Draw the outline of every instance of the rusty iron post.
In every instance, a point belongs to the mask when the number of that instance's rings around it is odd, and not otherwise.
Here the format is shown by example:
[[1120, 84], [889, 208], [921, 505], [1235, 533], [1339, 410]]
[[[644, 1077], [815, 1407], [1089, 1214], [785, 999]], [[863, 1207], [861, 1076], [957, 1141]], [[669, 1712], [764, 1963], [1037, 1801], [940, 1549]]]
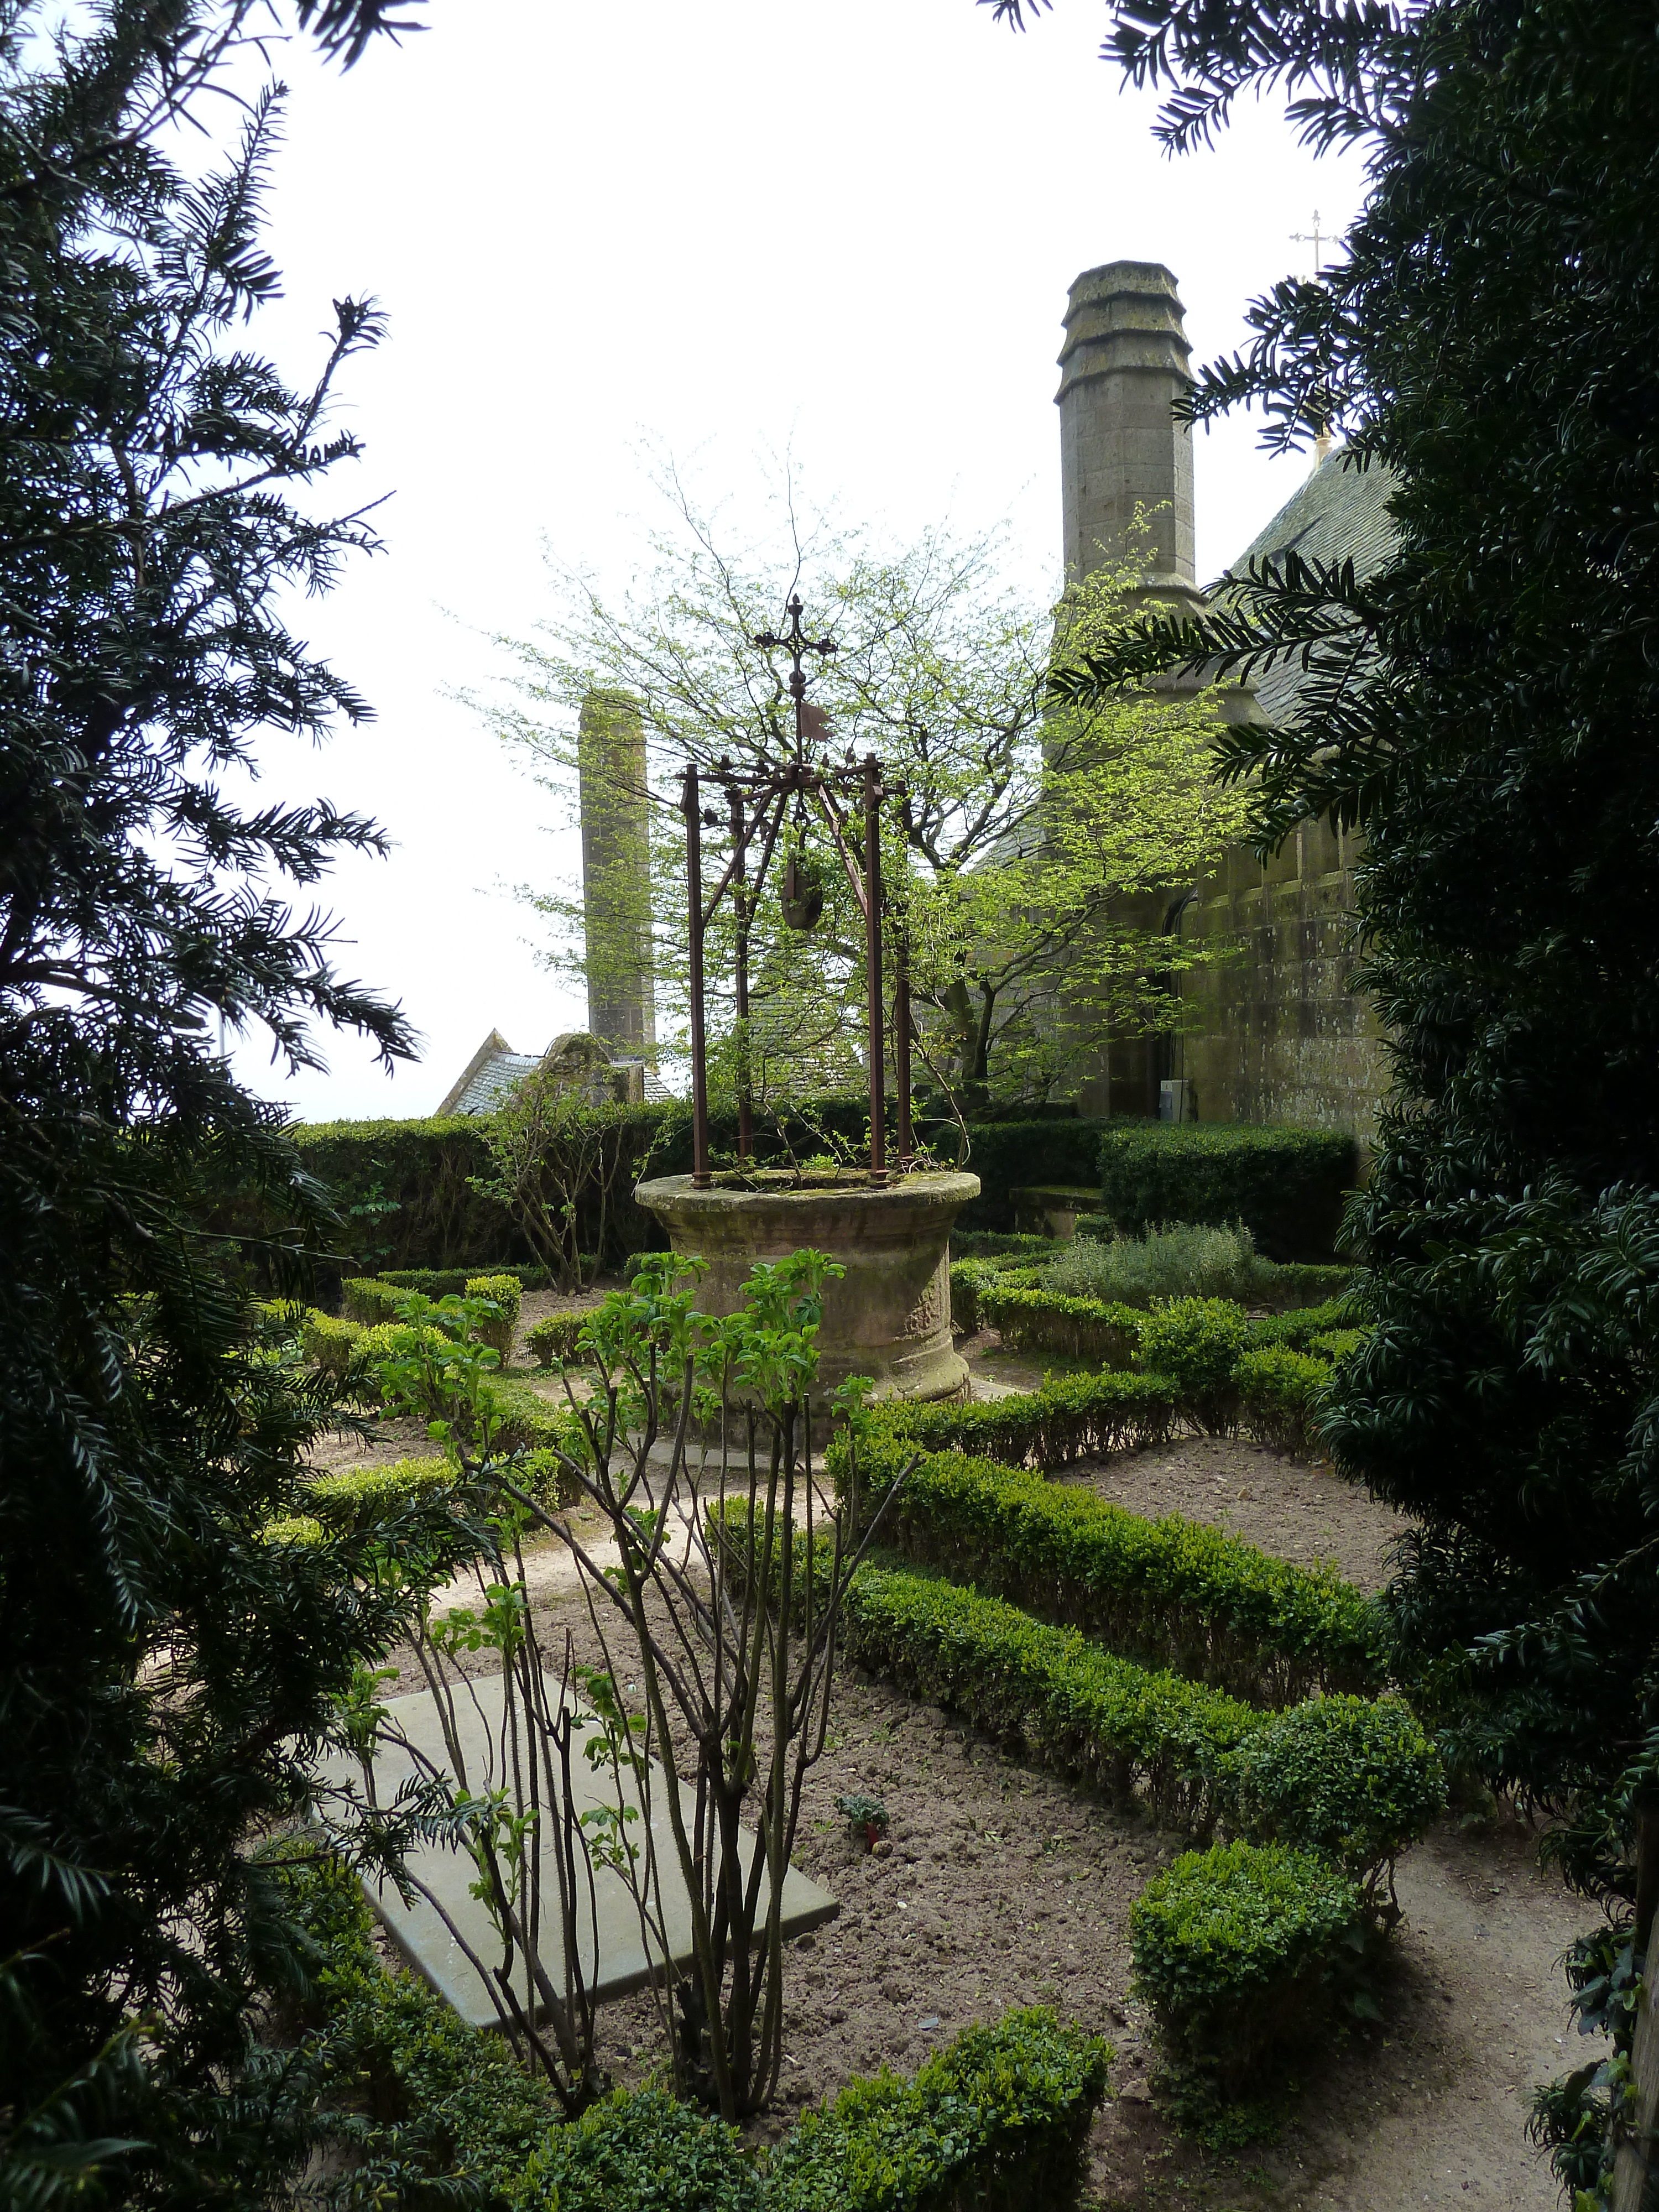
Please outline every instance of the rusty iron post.
[[908, 1173], [914, 1163], [915, 1146], [911, 1106], [911, 1066], [912, 1013], [908, 967], [908, 856], [913, 825], [908, 787], [901, 794], [900, 816], [906, 874], [897, 909], [895, 948], [894, 999], [894, 1057], [898, 1119], [897, 1147], [900, 1174]]
[[694, 763], [684, 770], [682, 809], [687, 830], [687, 868], [690, 949], [689, 1005], [690, 1033], [693, 1129], [693, 1186], [704, 1190], [710, 1186], [704, 1001], [704, 921], [702, 911], [701, 856], [701, 811], [697, 771]]
[[749, 962], [750, 924], [742, 793], [735, 785], [729, 785], [727, 793], [734, 855], [732, 880], [736, 933], [735, 959], [735, 997], [738, 1036], [737, 1079], [738, 1127], [738, 1157], [741, 1163], [751, 1160], [753, 1149], [752, 1100], [749, 1034]]
[[884, 1021], [882, 970], [882, 892], [880, 836], [881, 771], [875, 755], [867, 754], [863, 766], [870, 1100], [870, 1170], [872, 1185], [879, 1186], [887, 1181], [884, 1120]]

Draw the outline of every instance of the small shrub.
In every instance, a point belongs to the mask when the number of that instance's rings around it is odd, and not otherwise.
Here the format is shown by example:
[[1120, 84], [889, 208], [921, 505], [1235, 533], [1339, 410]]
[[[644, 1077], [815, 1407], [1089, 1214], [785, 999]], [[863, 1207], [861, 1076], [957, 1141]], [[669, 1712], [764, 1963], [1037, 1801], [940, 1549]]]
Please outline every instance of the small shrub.
[[1272, 1268], [1258, 1259], [1251, 1231], [1242, 1224], [1208, 1225], [1178, 1223], [1151, 1230], [1140, 1237], [1113, 1237], [1108, 1242], [1089, 1237], [1071, 1245], [1043, 1271], [1042, 1287], [1061, 1293], [1146, 1308], [1157, 1301], [1190, 1297], [1232, 1299], [1241, 1304], [1256, 1303]]
[[536, 1360], [544, 1367], [573, 1361], [577, 1356], [577, 1340], [588, 1315], [580, 1311], [566, 1311], [550, 1314], [532, 1324], [527, 1334], [527, 1343]]
[[1212, 1434], [1231, 1434], [1236, 1424], [1237, 1395], [1233, 1382], [1234, 1368], [1249, 1340], [1246, 1316], [1238, 1306], [1219, 1299], [1191, 1297], [1172, 1300], [1147, 1314], [1140, 1326], [1138, 1358], [1140, 1367], [1168, 1378], [1180, 1392], [1183, 1411]]
[[478, 1340], [497, 1352], [503, 1365], [510, 1359], [521, 1307], [522, 1288], [514, 1275], [494, 1273], [469, 1278], [465, 1284], [463, 1294], [468, 1302], [483, 1302], [494, 1310], [478, 1314], [472, 1326]]
[[1367, 1329], [1358, 1328], [1344, 1328], [1323, 1331], [1310, 1339], [1310, 1351], [1333, 1364], [1351, 1355], [1364, 1343], [1370, 1333]]
[[948, 1273], [951, 1285], [952, 1330], [972, 1335], [983, 1324], [979, 1296], [983, 1288], [1036, 1288], [1040, 1271], [1012, 1258], [1004, 1262], [993, 1256], [952, 1261]]
[[378, 1402], [382, 1394], [380, 1370], [384, 1364], [426, 1351], [441, 1355], [447, 1352], [453, 1342], [445, 1331], [430, 1323], [392, 1321], [361, 1329], [355, 1341], [352, 1356], [354, 1366], [359, 1369], [363, 1395], [372, 1403]]
[[362, 1331], [361, 1325], [345, 1318], [331, 1316], [314, 1309], [307, 1312], [301, 1331], [301, 1355], [310, 1363], [343, 1378], [350, 1366]]
[[1237, 1358], [1233, 1375], [1239, 1410], [1239, 1425], [1246, 1433], [1264, 1445], [1307, 1456], [1316, 1441], [1316, 1407], [1319, 1394], [1330, 1378], [1330, 1366], [1324, 1358], [1278, 1346], [1247, 1350]]
[[1138, 1234], [1159, 1222], [1218, 1223], [1242, 1221], [1250, 1229], [1260, 1249], [1278, 1261], [1317, 1261], [1330, 1252], [1339, 1224], [1343, 1194], [1357, 1174], [1357, 1149], [1352, 1136], [1322, 1130], [1218, 1123], [1171, 1125], [1125, 1121], [1109, 1127], [1101, 1136], [1097, 1154], [1103, 1211], [1125, 1233]]
[[1386, 1893], [1392, 1909], [1394, 1863], [1398, 1853], [1421, 1836], [1446, 1808], [1446, 1781], [1439, 1756], [1415, 1716], [1401, 1700], [1338, 1695], [1313, 1698], [1286, 1710], [1242, 1746], [1235, 1761], [1237, 1821], [1253, 1835], [1324, 1854], [1361, 1885], [1368, 1905]]
[[1135, 1988], [1152, 2008], [1172, 2053], [1209, 2073], [1224, 2095], [1237, 2096], [1279, 2050], [1311, 2034], [1322, 2024], [1346, 1976], [1364, 1954], [1361, 1897], [1354, 1882], [1313, 1852], [1237, 1842], [1186, 1855], [1149, 1883], [1131, 1910], [1131, 1948]]

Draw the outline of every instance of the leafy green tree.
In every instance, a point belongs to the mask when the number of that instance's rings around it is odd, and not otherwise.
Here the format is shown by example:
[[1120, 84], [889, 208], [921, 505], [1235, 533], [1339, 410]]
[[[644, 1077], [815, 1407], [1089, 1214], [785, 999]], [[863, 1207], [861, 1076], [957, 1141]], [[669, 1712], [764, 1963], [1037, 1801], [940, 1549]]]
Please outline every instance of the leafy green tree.
[[[1192, 696], [1113, 696], [1079, 708], [1056, 708], [1043, 690], [1055, 651], [1056, 610], [1026, 601], [999, 576], [997, 540], [961, 543], [933, 532], [893, 556], [877, 556], [855, 534], [801, 526], [792, 505], [777, 547], [731, 556], [678, 478], [665, 482], [678, 526], [656, 541], [656, 568], [624, 604], [611, 605], [580, 576], [561, 578], [562, 611], [538, 638], [500, 641], [514, 665], [507, 703], [482, 709], [573, 816], [583, 701], [619, 696], [636, 707], [646, 738], [653, 862], [646, 882], [609, 900], [626, 918], [625, 943], [588, 942], [580, 885], [524, 894], [551, 926], [549, 965], [608, 990], [637, 957], [641, 897], [647, 898], [660, 1030], [672, 1053], [684, 1019], [686, 944], [680, 766], [791, 756], [796, 740], [787, 658], [754, 641], [779, 625], [780, 578], [806, 599], [808, 627], [836, 641], [810, 668], [816, 743], [839, 757], [873, 752], [910, 794], [902, 829], [895, 811], [884, 866], [895, 909], [908, 912], [923, 1059], [940, 1081], [1042, 1097], [1068, 1077], [1104, 1031], [1167, 1026], [1174, 1001], [1149, 975], [1217, 957], [1212, 947], [1179, 944], [1139, 902], [1203, 872], [1243, 820], [1243, 799], [1213, 782], [1214, 708]], [[753, 923], [753, 1016], [744, 1045], [763, 1091], [787, 1087], [792, 1057], [822, 1073], [862, 1048], [863, 921], [829, 838], [810, 813], [788, 824]], [[1133, 571], [1107, 566], [1071, 589], [1060, 611], [1061, 650], [1071, 656], [1127, 625]], [[824, 895], [823, 919], [810, 937], [784, 928], [776, 895], [786, 848], [809, 854]], [[710, 945], [711, 1031], [733, 1043], [733, 1006], [717, 994], [731, 973], [733, 916], [728, 902]], [[706, 881], [714, 881], [730, 848], [721, 823], [705, 835]]]
[[1254, 307], [1254, 345], [1200, 380], [1194, 412], [1261, 402], [1280, 446], [1330, 421], [1347, 428], [1352, 465], [1397, 471], [1398, 556], [1370, 580], [1288, 556], [1243, 579], [1196, 630], [1164, 623], [1061, 684], [1072, 698], [1185, 659], [1241, 669], [1291, 656], [1308, 668], [1295, 726], [1229, 732], [1229, 767], [1259, 778], [1258, 834], [1270, 848], [1295, 819], [1322, 813], [1364, 828], [1368, 852], [1356, 884], [1370, 987], [1389, 1027], [1394, 1078], [1372, 1178], [1349, 1218], [1379, 1326], [1338, 1382], [1328, 1430], [1343, 1465], [1419, 1522], [1391, 1594], [1404, 1666], [1445, 1694], [1449, 1737], [1491, 1780], [1564, 1817], [1550, 1840], [1574, 1883], [1633, 1908], [1639, 1945], [1659, 1883], [1659, 46], [1653, 9], [1590, 0], [1445, 0], [1419, 9], [1142, 0], [1117, 9], [1113, 48], [1135, 80], [1169, 86], [1161, 130], [1175, 148], [1205, 139], [1243, 89], [1283, 84], [1310, 140], [1364, 145], [1370, 197], [1324, 283], [1283, 283]]
[[[52, 34], [53, 11], [15, 0], [0, 15], [0, 1340], [6, 1346], [0, 1486], [0, 2198], [29, 2207], [70, 2196], [137, 2204], [255, 2201], [303, 2148], [303, 2101], [250, 2039], [255, 1992], [295, 1971], [292, 1931], [251, 1846], [306, 1804], [307, 1765], [365, 1658], [386, 1645], [410, 1600], [397, 1560], [453, 1556], [462, 1539], [450, 1505], [411, 1513], [374, 1553], [355, 1537], [308, 1553], [262, 1539], [266, 1521], [292, 1509], [306, 1443], [338, 1415], [325, 1384], [300, 1376], [282, 1322], [262, 1322], [201, 1219], [215, 1188], [255, 1188], [292, 1227], [270, 1259], [292, 1273], [329, 1219], [271, 1110], [238, 1088], [213, 1042], [215, 1024], [261, 1024], [290, 1066], [311, 1060], [313, 1024], [354, 1026], [392, 1057], [410, 1049], [400, 1014], [333, 970], [327, 918], [289, 906], [281, 884], [313, 885], [338, 851], [380, 848], [373, 823], [327, 805], [238, 805], [225, 788], [269, 731], [312, 740], [368, 709], [285, 625], [281, 611], [374, 541], [362, 515], [317, 520], [315, 490], [358, 447], [327, 424], [336, 372], [380, 335], [372, 304], [343, 299], [317, 382], [296, 392], [243, 342], [241, 328], [278, 283], [258, 234], [276, 95], [256, 100], [222, 168], [191, 181], [160, 149], [248, 40], [252, 7], [106, 0]], [[345, 52], [375, 11], [304, 6], [300, 14]], [[394, 1850], [397, 1824], [360, 1848]]]

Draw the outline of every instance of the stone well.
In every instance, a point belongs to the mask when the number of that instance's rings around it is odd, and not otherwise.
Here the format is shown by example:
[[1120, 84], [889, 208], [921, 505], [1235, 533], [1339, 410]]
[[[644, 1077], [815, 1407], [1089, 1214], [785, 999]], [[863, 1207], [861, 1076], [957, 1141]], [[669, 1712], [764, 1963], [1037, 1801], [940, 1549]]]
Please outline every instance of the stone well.
[[854, 1374], [872, 1376], [875, 1396], [933, 1400], [958, 1396], [967, 1389], [967, 1368], [952, 1345], [949, 1275], [949, 1233], [958, 1211], [981, 1192], [977, 1176], [954, 1171], [912, 1172], [878, 1189], [851, 1182], [803, 1188], [789, 1172], [761, 1170], [744, 1177], [744, 1186], [696, 1189], [689, 1175], [641, 1182], [635, 1199], [665, 1225], [676, 1254], [705, 1258], [710, 1264], [696, 1291], [697, 1309], [722, 1316], [742, 1306], [742, 1286], [757, 1260], [772, 1261], [807, 1247], [823, 1252], [844, 1267], [845, 1275], [826, 1285], [820, 1337], [819, 1395]]

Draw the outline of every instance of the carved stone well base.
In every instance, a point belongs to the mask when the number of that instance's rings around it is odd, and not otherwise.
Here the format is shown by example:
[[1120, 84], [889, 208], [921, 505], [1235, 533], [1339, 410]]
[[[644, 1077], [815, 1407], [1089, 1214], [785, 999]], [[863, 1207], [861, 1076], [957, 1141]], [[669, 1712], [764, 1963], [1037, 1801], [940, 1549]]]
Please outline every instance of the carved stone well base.
[[721, 1316], [740, 1308], [743, 1285], [757, 1260], [775, 1260], [807, 1247], [824, 1252], [845, 1267], [845, 1276], [826, 1285], [820, 1344], [819, 1395], [854, 1374], [872, 1377], [875, 1396], [932, 1400], [957, 1396], [967, 1388], [967, 1368], [952, 1346], [948, 1239], [957, 1212], [981, 1192], [977, 1176], [956, 1171], [915, 1171], [878, 1190], [853, 1182], [800, 1188], [788, 1171], [760, 1170], [733, 1183], [696, 1191], [689, 1175], [641, 1182], [635, 1195], [665, 1226], [675, 1253], [709, 1261], [696, 1298], [698, 1310]]

